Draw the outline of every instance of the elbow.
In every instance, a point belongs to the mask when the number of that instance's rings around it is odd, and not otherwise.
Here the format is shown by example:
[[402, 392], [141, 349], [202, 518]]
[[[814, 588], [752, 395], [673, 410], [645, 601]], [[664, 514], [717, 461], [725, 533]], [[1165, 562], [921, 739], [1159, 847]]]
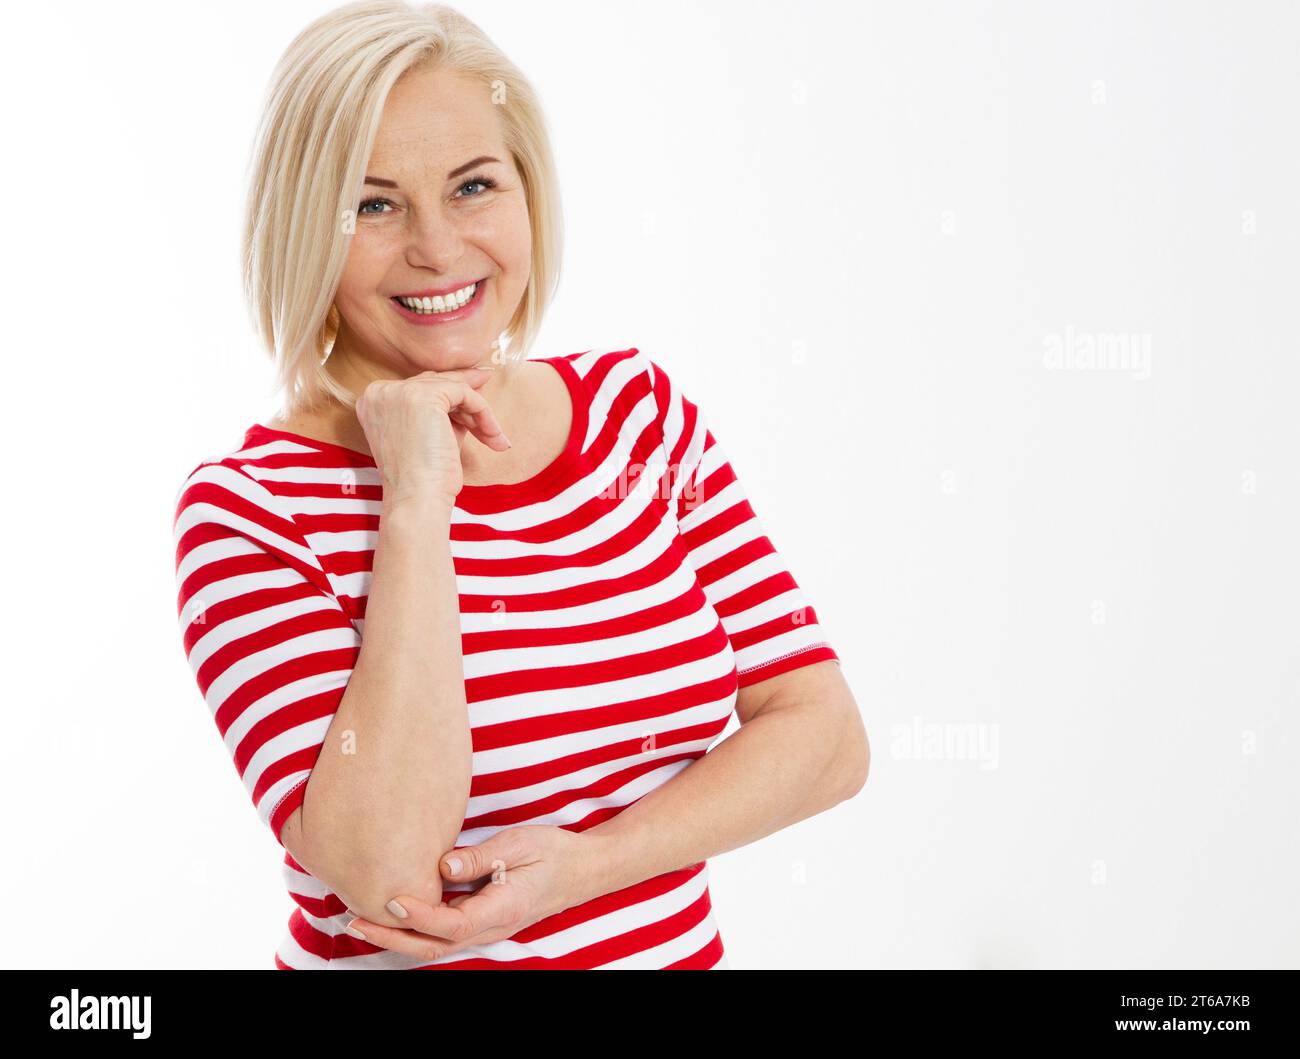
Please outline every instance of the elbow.
[[442, 903], [442, 884], [436, 865], [417, 884], [411, 881], [410, 873], [396, 871], [374, 870], [353, 872], [350, 877], [340, 879], [338, 886], [326, 883], [346, 905], [348, 909], [360, 917], [381, 925], [403, 928], [407, 925], [389, 909], [390, 902], [401, 895], [411, 895], [435, 908]]
[[437, 862], [402, 865], [404, 858], [394, 857], [391, 850], [365, 849], [339, 835], [304, 831], [299, 809], [286, 822], [281, 834], [281, 842], [302, 868], [344, 902], [347, 908], [361, 917], [381, 925], [400, 927], [405, 924], [388, 910], [388, 903], [400, 894], [408, 894], [435, 906], [441, 903], [443, 888]]
[[409, 895], [436, 908], [443, 901], [443, 885], [436, 860], [431, 863], [405, 865], [373, 859], [340, 857], [307, 870], [339, 898], [352, 913], [377, 924], [401, 928], [407, 925], [389, 909], [390, 902], [402, 895]]
[[869, 773], [871, 756], [869, 740], [860, 721], [846, 739], [841, 772], [842, 779], [840, 801], [847, 801], [860, 793], [865, 786]]

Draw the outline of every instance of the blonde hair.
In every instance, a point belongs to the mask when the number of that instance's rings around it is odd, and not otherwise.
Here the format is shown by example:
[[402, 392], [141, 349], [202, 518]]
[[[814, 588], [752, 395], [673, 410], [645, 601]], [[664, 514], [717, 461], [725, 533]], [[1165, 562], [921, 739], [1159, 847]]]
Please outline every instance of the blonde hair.
[[342, 6], [313, 21], [290, 43], [273, 73], [250, 164], [242, 254], [245, 295], [258, 334], [278, 368], [278, 382], [290, 409], [313, 408], [328, 394], [351, 407], [357, 397], [338, 384], [323, 367], [340, 327], [334, 300], [346, 263], [351, 226], [360, 202], [365, 172], [389, 92], [405, 71], [430, 62], [483, 80], [501, 109], [507, 147], [522, 178], [531, 228], [531, 273], [525, 293], [504, 332], [514, 359], [527, 353], [558, 283], [562, 233], [557, 179], [543, 112], [530, 83], [477, 25], [450, 7], [438, 4], [415, 6], [397, 0], [364, 0]]

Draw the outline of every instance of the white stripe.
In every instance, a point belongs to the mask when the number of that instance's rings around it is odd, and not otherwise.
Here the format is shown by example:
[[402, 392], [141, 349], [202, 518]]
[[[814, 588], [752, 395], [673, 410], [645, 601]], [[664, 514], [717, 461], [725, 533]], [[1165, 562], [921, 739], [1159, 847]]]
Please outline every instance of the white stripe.
[[472, 722], [476, 727], [510, 721], [543, 717], [556, 713], [568, 713], [662, 695], [666, 688], [682, 688], [723, 677], [730, 668], [731, 660], [722, 652], [717, 655], [684, 662], [666, 670], [615, 678], [594, 684], [538, 690], [470, 703]]
[[785, 656], [801, 653], [808, 649], [826, 644], [823, 631], [815, 624], [798, 627], [752, 646], [735, 652], [737, 671], [742, 675], [768, 662], [778, 660]]

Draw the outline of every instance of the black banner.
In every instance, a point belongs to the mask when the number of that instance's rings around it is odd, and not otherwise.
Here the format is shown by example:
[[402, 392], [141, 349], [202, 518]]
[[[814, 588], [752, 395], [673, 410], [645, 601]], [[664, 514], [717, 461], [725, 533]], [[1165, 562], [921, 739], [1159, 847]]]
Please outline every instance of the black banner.
[[[788, 1028], [811, 1046], [833, 1031], [838, 1041], [863, 1045], [900, 1035], [918, 1044], [1083, 1043], [1164, 1038], [1236, 1049], [1253, 1042], [1285, 1045], [1296, 1033], [1296, 971], [749, 971], [735, 969], [696, 977], [660, 972], [480, 972], [326, 973], [269, 971], [7, 971], [0, 975], [0, 1006], [10, 1035], [98, 1042], [109, 1036], [145, 1048], [151, 1043], [264, 1044], [268, 1037], [294, 1043], [377, 1043], [393, 1032], [416, 1033], [434, 1053], [444, 1047], [536, 1047], [538, 1037], [568, 1036], [602, 1024], [602, 1048], [643, 1047], [650, 1035], [688, 1028], [718, 1034]], [[604, 1035], [623, 1024], [627, 1037]]]

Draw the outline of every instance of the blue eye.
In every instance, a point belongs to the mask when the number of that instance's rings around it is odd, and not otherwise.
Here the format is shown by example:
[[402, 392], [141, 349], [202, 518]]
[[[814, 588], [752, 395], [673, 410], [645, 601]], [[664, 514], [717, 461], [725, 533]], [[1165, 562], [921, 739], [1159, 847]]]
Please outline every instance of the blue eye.
[[373, 198], [362, 201], [357, 211], [362, 214], [366, 214], [377, 215], [379, 211], [369, 211], [367, 207], [373, 205], [379, 204], [392, 206], [392, 204], [389, 200], [381, 198]]
[[[475, 185], [480, 185], [488, 191], [497, 187], [496, 182], [486, 177], [479, 176], [471, 179], [460, 186], [459, 190], [464, 192], [464, 189]], [[479, 193], [461, 197], [480, 197], [484, 193]]]

